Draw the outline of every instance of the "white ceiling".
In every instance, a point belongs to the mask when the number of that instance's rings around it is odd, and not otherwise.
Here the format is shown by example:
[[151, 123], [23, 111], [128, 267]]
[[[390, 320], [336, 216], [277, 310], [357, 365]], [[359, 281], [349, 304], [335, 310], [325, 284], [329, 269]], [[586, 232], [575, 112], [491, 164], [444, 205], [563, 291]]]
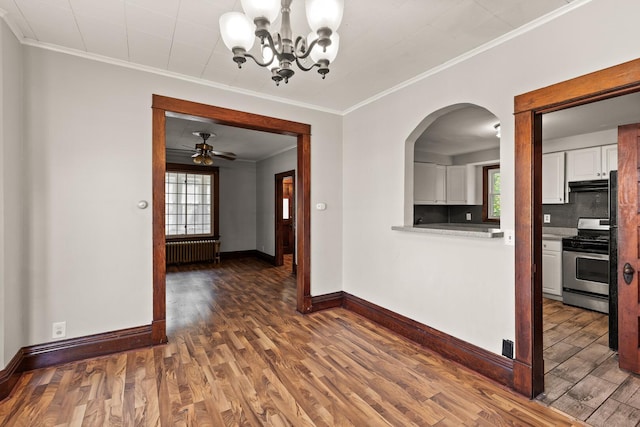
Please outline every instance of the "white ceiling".
[[[0, 0], [0, 8], [6, 11], [4, 18], [19, 38], [28, 44], [60, 48], [150, 67], [237, 88], [341, 113], [393, 87], [422, 74], [547, 14], [575, 6], [568, 0], [346, 0], [343, 21], [338, 31], [341, 36], [340, 51], [325, 81], [315, 72], [298, 72], [287, 85], [275, 86], [267, 70], [248, 62], [240, 71], [220, 38], [218, 20], [221, 14], [231, 10], [241, 11], [240, 0]], [[304, 11], [304, 2], [297, 0], [292, 3], [292, 23], [294, 35], [307, 35], [309, 30]], [[278, 29], [280, 24], [277, 20], [271, 29]]]

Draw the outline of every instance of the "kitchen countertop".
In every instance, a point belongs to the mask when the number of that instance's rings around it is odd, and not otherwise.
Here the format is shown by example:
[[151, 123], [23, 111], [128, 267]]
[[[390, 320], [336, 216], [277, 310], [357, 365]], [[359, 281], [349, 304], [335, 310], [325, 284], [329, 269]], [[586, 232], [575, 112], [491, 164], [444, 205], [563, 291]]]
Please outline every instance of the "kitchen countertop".
[[465, 237], [484, 238], [502, 238], [504, 234], [502, 230], [491, 225], [481, 224], [438, 223], [432, 224], [420, 224], [413, 226], [392, 226], [392, 230], [399, 231], [430, 234], [449, 235]]
[[562, 238], [567, 237], [575, 236], [577, 233], [577, 228], [549, 227], [543, 227], [542, 236], [543, 240], [562, 240]]

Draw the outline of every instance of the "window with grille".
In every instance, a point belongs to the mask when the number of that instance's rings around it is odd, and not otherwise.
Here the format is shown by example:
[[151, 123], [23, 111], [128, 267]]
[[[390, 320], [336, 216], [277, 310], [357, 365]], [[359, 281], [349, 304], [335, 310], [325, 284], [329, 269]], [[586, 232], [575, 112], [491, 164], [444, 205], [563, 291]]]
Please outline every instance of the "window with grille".
[[180, 237], [216, 234], [214, 226], [215, 207], [214, 203], [215, 173], [198, 173], [182, 171], [167, 171], [165, 175], [165, 232], [167, 237]]
[[500, 170], [499, 165], [493, 165], [483, 167], [483, 221], [499, 221], [501, 213], [500, 194]]

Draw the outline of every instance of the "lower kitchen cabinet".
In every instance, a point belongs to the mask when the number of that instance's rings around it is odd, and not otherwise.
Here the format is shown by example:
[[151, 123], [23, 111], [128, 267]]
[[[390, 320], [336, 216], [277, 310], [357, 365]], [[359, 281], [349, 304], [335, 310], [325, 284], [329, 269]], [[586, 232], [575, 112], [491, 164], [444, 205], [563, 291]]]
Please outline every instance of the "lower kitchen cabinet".
[[553, 299], [562, 300], [562, 244], [561, 240], [557, 240], [543, 239], [542, 246], [543, 269], [542, 286], [545, 296]]

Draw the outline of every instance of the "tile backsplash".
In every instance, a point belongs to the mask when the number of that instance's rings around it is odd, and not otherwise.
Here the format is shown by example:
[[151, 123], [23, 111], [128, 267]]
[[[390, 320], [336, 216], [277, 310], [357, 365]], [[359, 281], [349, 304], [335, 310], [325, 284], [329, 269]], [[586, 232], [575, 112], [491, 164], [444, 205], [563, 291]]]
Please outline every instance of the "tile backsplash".
[[[595, 191], [593, 192], [569, 192], [569, 203], [563, 204], [551, 204], [543, 205], [543, 214], [551, 215], [551, 222], [542, 225], [548, 227], [556, 227], [575, 228], [579, 217], [600, 218], [608, 218], [608, 191]], [[414, 205], [414, 225], [420, 217], [422, 223], [471, 223], [475, 224], [482, 223], [482, 205]], [[471, 213], [471, 221], [466, 220], [466, 213]]]

